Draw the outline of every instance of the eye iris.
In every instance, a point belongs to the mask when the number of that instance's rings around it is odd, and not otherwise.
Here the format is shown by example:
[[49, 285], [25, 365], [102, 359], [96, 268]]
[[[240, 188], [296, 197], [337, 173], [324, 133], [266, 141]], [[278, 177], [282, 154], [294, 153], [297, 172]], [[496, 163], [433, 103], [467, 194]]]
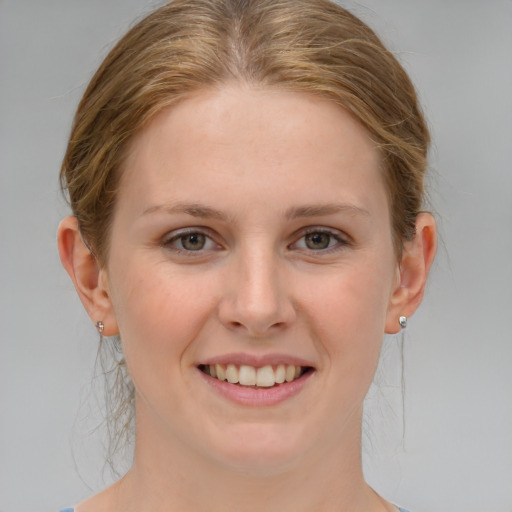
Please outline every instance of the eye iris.
[[181, 237], [181, 242], [183, 247], [188, 250], [195, 251], [203, 249], [205, 244], [205, 235], [200, 233], [191, 233]]
[[322, 233], [319, 232], [315, 233], [310, 233], [305, 236], [305, 240], [306, 244], [309, 249], [324, 249], [328, 248], [331, 240], [331, 236], [327, 233]]

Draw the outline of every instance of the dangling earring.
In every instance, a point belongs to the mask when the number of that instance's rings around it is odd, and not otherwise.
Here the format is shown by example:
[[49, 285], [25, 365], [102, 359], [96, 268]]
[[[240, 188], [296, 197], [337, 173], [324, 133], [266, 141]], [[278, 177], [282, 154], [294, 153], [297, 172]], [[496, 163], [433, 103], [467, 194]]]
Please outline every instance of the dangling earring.
[[407, 326], [407, 320], [408, 320], [406, 316], [400, 316], [398, 321], [402, 329], [405, 329]]
[[102, 321], [97, 321], [95, 325], [97, 329], [101, 336], [101, 333], [102, 335], [104, 329], [104, 325]]

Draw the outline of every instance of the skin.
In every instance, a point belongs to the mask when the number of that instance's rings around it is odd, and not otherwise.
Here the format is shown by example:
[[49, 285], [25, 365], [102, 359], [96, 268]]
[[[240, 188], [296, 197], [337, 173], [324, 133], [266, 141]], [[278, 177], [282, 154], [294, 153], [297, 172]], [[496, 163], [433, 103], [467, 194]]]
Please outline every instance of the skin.
[[[384, 332], [399, 332], [398, 316], [410, 316], [421, 302], [428, 272], [435, 252], [435, 222], [429, 214], [419, 214], [415, 239], [405, 244], [401, 262], [393, 250], [389, 203], [381, 170], [381, 155], [364, 129], [343, 109], [326, 100], [307, 95], [232, 84], [199, 93], [160, 114], [132, 141], [123, 174], [111, 234], [107, 265], [101, 269], [82, 242], [74, 217], [66, 217], [59, 228], [59, 247], [62, 260], [93, 322], [103, 320], [106, 336], [120, 333], [129, 370], [136, 389], [137, 440], [133, 467], [119, 483], [77, 507], [77, 512], [127, 511], [242, 511], [271, 510], [375, 512], [394, 509], [365, 484], [360, 463], [362, 405], [376, 368]], [[252, 357], [280, 355], [300, 358], [315, 369], [298, 394], [275, 405], [250, 406], [233, 403], [207, 385], [197, 366], [202, 362], [235, 353]], [[184, 246], [183, 230], [206, 235], [205, 245]]]

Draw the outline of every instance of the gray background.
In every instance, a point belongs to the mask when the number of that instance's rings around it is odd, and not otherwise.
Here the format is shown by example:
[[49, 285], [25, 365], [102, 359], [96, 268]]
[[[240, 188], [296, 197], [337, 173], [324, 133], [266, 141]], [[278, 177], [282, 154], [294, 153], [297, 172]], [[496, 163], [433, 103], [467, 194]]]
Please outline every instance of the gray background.
[[[403, 410], [400, 387], [398, 339], [386, 339], [382, 367], [368, 402], [369, 416], [365, 424], [365, 466], [369, 480], [384, 496], [417, 512], [512, 512], [512, 242], [512, 0], [368, 0], [346, 4], [373, 26], [401, 59], [417, 84], [433, 133], [431, 197], [441, 225], [442, 243], [424, 305], [411, 321], [405, 340], [405, 397]], [[58, 193], [57, 175], [75, 107], [88, 79], [109, 48], [133, 20], [157, 2], [129, 0], [0, 0], [0, 512], [51, 511], [75, 503], [108, 483], [109, 473], [103, 467], [100, 433], [89, 433], [98, 420], [95, 395], [90, 392], [97, 337], [59, 263], [55, 241], [56, 224], [68, 211]]]

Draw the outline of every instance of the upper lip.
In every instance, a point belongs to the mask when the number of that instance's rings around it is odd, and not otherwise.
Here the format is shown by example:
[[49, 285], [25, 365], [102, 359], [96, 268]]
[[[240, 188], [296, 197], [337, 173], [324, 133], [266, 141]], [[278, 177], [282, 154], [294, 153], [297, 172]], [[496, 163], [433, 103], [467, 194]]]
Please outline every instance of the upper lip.
[[221, 365], [233, 364], [238, 366], [245, 365], [260, 368], [268, 365], [275, 366], [282, 364], [285, 365], [292, 365], [306, 367], [315, 367], [311, 362], [296, 356], [285, 354], [271, 354], [257, 355], [245, 353], [230, 353], [208, 358], [198, 363], [198, 366], [202, 365], [206, 365], [223, 364]]

